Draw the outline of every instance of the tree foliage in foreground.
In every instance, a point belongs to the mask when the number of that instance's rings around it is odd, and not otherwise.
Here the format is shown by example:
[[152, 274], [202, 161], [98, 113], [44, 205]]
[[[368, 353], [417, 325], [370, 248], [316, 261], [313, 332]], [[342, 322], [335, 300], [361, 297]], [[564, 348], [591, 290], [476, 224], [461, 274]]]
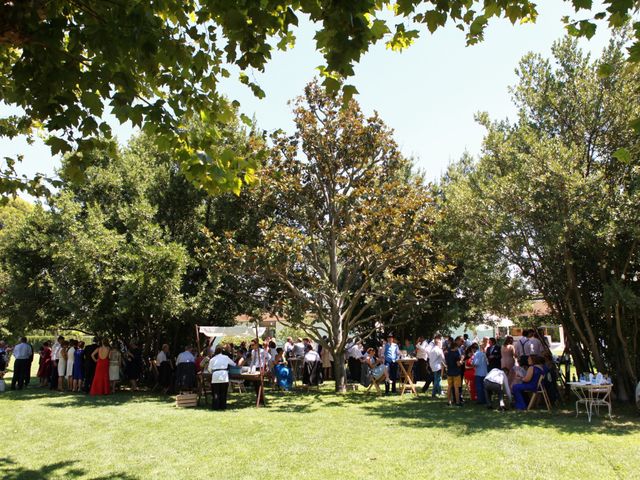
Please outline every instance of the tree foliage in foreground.
[[[0, 135], [10, 137], [45, 130], [52, 154], [70, 152], [78, 173], [90, 164], [92, 150], [112, 132], [103, 115], [108, 108], [121, 123], [129, 121], [154, 137], [161, 149], [171, 152], [187, 177], [208, 192], [238, 191], [242, 185], [251, 182], [258, 161], [233, 150], [214, 151], [222, 136], [220, 125], [233, 117], [233, 106], [219, 94], [219, 80], [232, 74], [261, 98], [265, 93], [250, 79], [251, 70], [263, 71], [275, 48], [285, 50], [295, 43], [294, 31], [300, 16], [306, 16], [317, 26], [316, 47], [326, 62], [320, 69], [329, 92], [338, 91], [342, 79], [353, 75], [354, 66], [371, 45], [383, 40], [391, 50], [404, 50], [426, 29], [432, 33], [449, 23], [464, 31], [468, 45], [481, 41], [489, 19], [502, 16], [513, 23], [536, 20], [536, 4], [528, 0], [394, 0], [333, 1], [317, 0], [167, 0], [150, 2], [123, 0], [96, 1], [34, 0], [0, 2], [0, 101], [24, 109], [25, 115], [0, 119]], [[570, 0], [579, 15], [586, 14], [586, 18], [565, 21], [572, 35], [591, 37], [596, 29], [595, 19], [606, 19], [611, 27], [622, 26], [638, 3], [630, 0], [604, 0], [602, 12], [595, 8], [591, 0]], [[17, 177], [15, 163], [17, 159], [5, 159], [0, 178], [0, 194], [14, 193], [21, 188], [37, 195], [43, 193], [42, 177], [28, 179]], [[186, 126], [197, 120], [203, 123], [202, 133], [194, 136]], [[356, 91], [355, 86], [344, 85], [341, 90], [347, 99]], [[638, 42], [630, 48], [631, 59], [640, 56]], [[385, 12], [389, 7], [394, 12], [391, 20]], [[636, 39], [640, 29], [636, 24]]]
[[[531, 53], [523, 58], [518, 69], [519, 80], [512, 93], [520, 114], [516, 123], [491, 122], [485, 114], [479, 117], [488, 130], [482, 154], [477, 162], [464, 161], [452, 167], [443, 182], [444, 230], [448, 232], [450, 245], [464, 264], [467, 285], [474, 286], [481, 307], [491, 309], [495, 297], [486, 294], [517, 282], [530, 295], [541, 295], [548, 303], [556, 320], [563, 325], [579, 372], [594, 368], [612, 373], [617, 393], [622, 398], [632, 397], [640, 372], [640, 139], [629, 122], [640, 115], [640, 71], [637, 65], [626, 62], [622, 50], [623, 41], [614, 40], [598, 59], [592, 60], [578, 49], [575, 42], [565, 39], [554, 46], [552, 60]], [[602, 75], [601, 65], [611, 66], [607, 75]]]

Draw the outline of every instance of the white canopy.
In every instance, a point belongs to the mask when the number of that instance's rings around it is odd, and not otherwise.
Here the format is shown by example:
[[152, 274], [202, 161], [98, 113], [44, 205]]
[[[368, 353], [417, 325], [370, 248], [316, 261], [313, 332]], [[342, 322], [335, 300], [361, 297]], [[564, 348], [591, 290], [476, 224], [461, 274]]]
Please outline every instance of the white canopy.
[[[222, 327], [216, 326], [199, 326], [199, 332], [211, 338], [216, 337], [232, 336], [245, 337], [243, 336], [251, 337], [255, 336], [256, 332], [255, 327], [245, 326]], [[258, 336], [261, 337], [265, 333], [266, 329], [265, 327], [258, 327]]]

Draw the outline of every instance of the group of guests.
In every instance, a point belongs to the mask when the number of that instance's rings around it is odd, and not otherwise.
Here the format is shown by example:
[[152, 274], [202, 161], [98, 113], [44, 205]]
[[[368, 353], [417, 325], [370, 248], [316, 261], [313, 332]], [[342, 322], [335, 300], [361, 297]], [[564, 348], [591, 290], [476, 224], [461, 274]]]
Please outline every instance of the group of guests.
[[[211, 374], [212, 408], [216, 410], [225, 410], [230, 380], [230, 369], [235, 368], [241, 370], [244, 366], [249, 373], [261, 374], [269, 380], [273, 379], [277, 386], [287, 391], [291, 389], [295, 378], [301, 378], [303, 385], [317, 385], [323, 382], [325, 363], [333, 360], [327, 355], [327, 351], [307, 338], [300, 338], [295, 343], [290, 336], [282, 347], [278, 347], [274, 338], [268, 337], [263, 341], [252, 339], [249, 343], [243, 342], [238, 345], [228, 343], [223, 346], [207, 346], [199, 355], [195, 354], [192, 346], [188, 345], [176, 360], [177, 383], [178, 389], [189, 389], [194, 380], [188, 380], [178, 371], [193, 372], [193, 377], [200, 372]], [[258, 397], [258, 403], [264, 403], [260, 380], [251, 380]], [[156, 363], [170, 367], [170, 362], [166, 361], [166, 352], [159, 352]], [[331, 362], [327, 369], [331, 370]]]
[[[442, 380], [447, 379], [446, 399], [450, 405], [463, 406], [463, 388], [466, 384], [469, 400], [492, 407], [492, 395], [497, 395], [499, 409], [506, 409], [505, 396], [520, 410], [526, 409], [525, 392], [536, 391], [541, 377], [546, 378], [552, 363], [550, 353], [534, 330], [528, 330], [516, 341], [508, 335], [500, 345], [495, 337], [471, 341], [468, 335], [444, 338], [439, 333], [429, 340], [419, 336], [416, 343], [406, 339], [401, 347], [392, 332], [377, 346], [365, 347], [359, 338], [349, 339], [346, 348], [349, 380], [367, 385], [373, 380], [384, 381], [386, 394], [395, 393], [398, 379], [398, 360], [406, 355], [417, 358], [413, 374], [417, 382], [424, 382], [422, 389], [425, 394], [431, 386], [431, 396], [435, 398], [443, 395]], [[304, 385], [317, 385], [334, 375], [334, 361], [330, 352], [308, 338], [289, 339], [279, 348], [274, 338], [268, 337], [263, 341], [256, 339], [236, 345], [230, 343], [213, 348], [211, 344], [198, 353], [190, 344], [174, 359], [167, 344], [163, 344], [149, 366], [156, 380], [154, 389], [158, 387], [165, 393], [195, 389], [197, 373], [210, 373], [213, 397], [212, 409], [225, 409], [230, 378], [229, 369], [247, 367], [248, 372], [263, 373], [281, 389], [291, 390], [295, 378], [301, 378]], [[121, 380], [126, 377], [135, 391], [145, 368], [141, 349], [134, 341], [125, 346], [122, 342], [111, 343], [106, 339], [94, 338], [92, 344], [59, 336], [53, 345], [47, 341], [40, 347], [38, 378], [41, 387], [49, 386], [52, 390], [88, 393], [92, 395], [103, 395], [115, 392]], [[12, 349], [0, 340], [0, 377], [5, 369], [12, 354], [15, 359], [11, 389], [21, 389], [29, 383], [31, 364], [34, 357], [32, 345], [23, 337]], [[261, 394], [260, 382], [253, 382], [256, 392]]]
[[524, 393], [537, 391], [540, 378], [544, 379], [549, 390], [555, 390], [554, 382], [547, 380], [547, 374], [552, 372], [553, 361], [549, 349], [545, 347], [535, 330], [525, 330], [522, 337], [516, 341], [508, 335], [501, 344], [494, 337], [471, 341], [467, 334], [454, 338], [444, 338], [440, 333], [428, 340], [420, 336], [415, 343], [406, 339], [402, 347], [397, 344], [394, 335], [390, 334], [377, 348], [364, 348], [361, 340], [355, 338], [348, 347], [348, 367], [350, 380], [366, 385], [373, 379], [385, 381], [385, 394], [396, 393], [395, 383], [398, 378], [398, 359], [405, 355], [417, 358], [413, 373], [414, 380], [424, 383], [422, 390], [426, 394], [431, 386], [432, 399], [443, 395], [442, 380], [446, 375], [447, 383], [446, 397], [449, 405], [463, 406], [463, 384], [466, 385], [470, 400], [492, 408], [492, 396], [496, 393], [499, 409], [506, 410], [505, 397], [519, 410], [527, 409]]
[[[142, 370], [142, 351], [134, 341], [126, 347], [117, 343], [111, 344], [108, 339], [94, 338], [92, 343], [86, 346], [84, 341], [73, 339], [66, 340], [61, 334], [54, 342], [44, 341], [39, 349], [39, 363], [37, 373], [40, 387], [45, 387], [62, 392], [88, 393], [92, 395], [103, 395], [115, 392], [122, 378], [124, 370], [133, 389], [137, 389]], [[0, 341], [0, 373], [6, 369], [10, 356], [14, 357], [13, 375], [11, 389], [21, 389], [29, 384], [32, 363], [34, 356], [33, 348], [25, 336], [10, 350], [4, 341]]]

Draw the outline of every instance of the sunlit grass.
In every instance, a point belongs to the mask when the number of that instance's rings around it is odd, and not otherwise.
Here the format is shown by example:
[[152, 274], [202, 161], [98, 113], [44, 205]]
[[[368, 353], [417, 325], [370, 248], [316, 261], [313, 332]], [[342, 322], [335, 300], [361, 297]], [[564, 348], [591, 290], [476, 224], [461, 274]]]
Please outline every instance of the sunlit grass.
[[338, 396], [327, 386], [319, 392], [267, 393], [268, 408], [252, 407], [253, 393], [232, 394], [227, 412], [214, 412], [205, 408], [177, 409], [171, 398], [125, 392], [101, 398], [59, 393], [33, 387], [21, 392], [8, 392], [0, 396], [0, 423], [5, 431], [0, 464], [0, 479], [56, 478], [217, 479], [272, 478], [298, 479], [369, 478], [506, 478], [546, 479], [592, 478], [636, 478], [640, 469], [640, 427], [638, 416], [630, 409], [615, 408], [613, 422], [596, 416], [590, 425], [584, 416], [576, 417], [569, 404], [562, 412], [501, 413], [469, 404], [461, 409], [424, 397], [377, 397], [360, 391]]

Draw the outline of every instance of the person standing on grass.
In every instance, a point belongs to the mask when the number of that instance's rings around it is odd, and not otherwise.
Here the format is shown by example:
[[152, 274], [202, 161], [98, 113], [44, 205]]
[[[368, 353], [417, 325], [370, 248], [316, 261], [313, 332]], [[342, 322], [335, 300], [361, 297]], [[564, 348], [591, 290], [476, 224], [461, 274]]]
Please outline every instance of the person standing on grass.
[[475, 381], [477, 397], [477, 404], [486, 404], [486, 401], [484, 393], [484, 380], [488, 372], [488, 363], [486, 353], [476, 347], [472, 346], [474, 353], [471, 362], [475, 368]]
[[489, 340], [489, 345], [486, 352], [485, 352], [487, 357], [488, 365], [489, 370], [501, 368], [501, 352], [500, 348], [497, 344], [496, 338], [492, 337]]
[[90, 391], [90, 395], [106, 395], [110, 394], [109, 365], [109, 360], [110, 348], [108, 339], [104, 338], [101, 342], [101, 346], [92, 353], [92, 357], [96, 365], [96, 367]]
[[111, 391], [113, 393], [115, 393], [118, 384], [120, 380], [120, 371], [122, 364], [122, 355], [118, 347], [118, 343], [114, 341], [114, 345], [109, 354], [109, 376]]
[[30, 373], [28, 369], [29, 367], [29, 358], [32, 352], [32, 350], [27, 343], [27, 337], [21, 337], [19, 343], [13, 347], [13, 353], [14, 359], [13, 375], [11, 385], [11, 390], [16, 390], [16, 385], [18, 390], [22, 390], [25, 385], [26, 379]]
[[75, 362], [75, 355], [77, 343], [77, 340], [73, 339], [69, 341], [69, 347], [67, 351], [66, 373], [65, 375], [67, 379], [67, 385], [69, 390], [73, 392], [73, 370]]
[[80, 392], [82, 388], [83, 384], [84, 374], [84, 349], [85, 343], [80, 340], [74, 353], [74, 361], [72, 371], [72, 391], [76, 392]]
[[156, 356], [156, 364], [158, 371], [158, 382], [166, 395], [171, 387], [172, 373], [172, 366], [170, 358], [169, 344], [163, 344], [161, 349]]
[[417, 364], [416, 371], [417, 369], [416, 381], [425, 381], [425, 387], [422, 388], [424, 393], [428, 388], [427, 380], [428, 378], [428, 358], [429, 344], [423, 336], [419, 336], [416, 343], [416, 351]]
[[0, 340], [0, 374], [4, 373], [6, 370], [8, 365], [9, 355], [8, 348], [6, 343], [4, 340]]
[[524, 330], [522, 335], [515, 344], [515, 352], [518, 360], [518, 364], [523, 368], [526, 368], [528, 364], [529, 348], [529, 344], [530, 342], [528, 338], [530, 334], [529, 330]]
[[514, 376], [514, 369], [516, 362], [516, 354], [515, 349], [513, 345], [514, 341], [512, 336], [507, 336], [501, 349], [501, 363], [500, 368], [507, 371], [509, 376], [510, 385], [513, 384]]
[[212, 404], [212, 410], [225, 410], [227, 405], [227, 395], [229, 387], [229, 377], [228, 370], [229, 366], [236, 366], [236, 363], [227, 356], [223, 354], [222, 348], [219, 346], [215, 349], [213, 358], [209, 361], [208, 370], [211, 374]]
[[54, 390], [58, 389], [58, 368], [60, 357], [60, 352], [62, 348], [62, 343], [64, 340], [64, 336], [60, 335], [52, 347], [52, 353], [51, 357], [52, 361], [51, 370], [50, 385], [50, 389]]
[[[442, 394], [442, 388], [441, 384], [442, 378], [442, 373], [445, 363], [444, 353], [442, 347], [442, 335], [437, 333], [428, 353], [429, 366], [433, 374], [433, 380], [432, 399]], [[426, 392], [426, 388], [422, 390]], [[428, 388], [427, 384], [424, 385]]]
[[459, 348], [462, 344], [462, 337], [458, 336], [450, 344], [445, 356], [447, 372], [448, 387], [447, 391], [448, 403], [450, 406], [455, 401], [455, 406], [462, 406], [460, 395], [462, 366], [464, 359], [460, 356]]
[[464, 363], [465, 367], [463, 376], [464, 380], [468, 387], [470, 395], [470, 399], [473, 401], [477, 401], [477, 394], [475, 378], [475, 368], [472, 363], [472, 359], [474, 351], [473, 346], [469, 346], [465, 351], [465, 361]]
[[68, 357], [67, 357], [69, 345], [69, 341], [63, 340], [61, 346], [59, 354], [58, 365], [58, 391], [62, 392], [65, 391], [66, 368]]
[[51, 355], [52, 351], [51, 350], [49, 341], [45, 341], [42, 346], [40, 353], [39, 369], [38, 370], [37, 375], [39, 379], [39, 386], [44, 388], [47, 384], [51, 375]]
[[[324, 372], [323, 376], [324, 380], [331, 380], [333, 377], [332, 373], [333, 371], [333, 362], [334, 360], [328, 348], [322, 348], [321, 355], [322, 364]], [[323, 339], [328, 343], [328, 337], [324, 336]]]
[[390, 386], [392, 393], [396, 394], [396, 382], [398, 379], [398, 361], [400, 357], [400, 350], [396, 342], [393, 334], [389, 333], [387, 337], [387, 343], [384, 352], [384, 360], [388, 370], [388, 381], [385, 382], [385, 394], [389, 394]]
[[352, 382], [360, 382], [361, 378], [362, 366], [362, 359], [363, 355], [362, 350], [362, 345], [359, 339], [356, 337], [353, 341], [352, 345], [347, 348], [348, 358], [347, 360], [348, 366], [349, 375]]
[[97, 337], [93, 337], [93, 343], [85, 347], [83, 355], [84, 379], [84, 386], [83, 390], [88, 394], [92, 385], [96, 367], [96, 363], [93, 357], [93, 352], [99, 348], [100, 339]]

